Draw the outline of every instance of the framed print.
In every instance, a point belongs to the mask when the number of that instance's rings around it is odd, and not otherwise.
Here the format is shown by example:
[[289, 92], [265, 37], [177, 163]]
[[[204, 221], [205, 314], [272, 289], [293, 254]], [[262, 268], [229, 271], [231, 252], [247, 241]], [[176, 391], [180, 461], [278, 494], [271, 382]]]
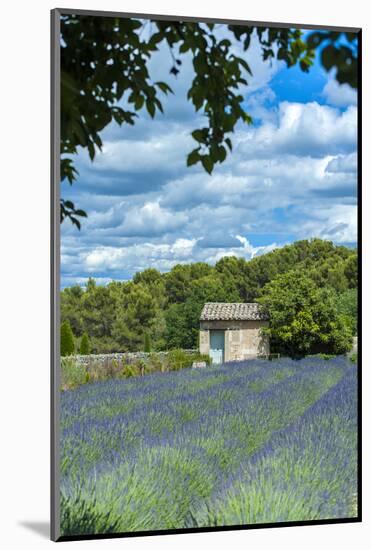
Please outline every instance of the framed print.
[[361, 29], [306, 25], [56, 9], [52, 13], [52, 272], [51, 517], [53, 541], [361, 521], [360, 405], [362, 336], [360, 323], [361, 203]]

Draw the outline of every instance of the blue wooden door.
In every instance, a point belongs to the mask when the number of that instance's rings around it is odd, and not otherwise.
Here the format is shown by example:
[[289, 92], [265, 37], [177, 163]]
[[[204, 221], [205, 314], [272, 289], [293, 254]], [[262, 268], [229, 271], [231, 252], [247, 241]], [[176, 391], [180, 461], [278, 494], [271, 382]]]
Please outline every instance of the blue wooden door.
[[210, 355], [213, 364], [218, 364], [223, 363], [224, 359], [224, 349], [225, 343], [224, 331], [218, 330], [211, 330], [210, 333]]

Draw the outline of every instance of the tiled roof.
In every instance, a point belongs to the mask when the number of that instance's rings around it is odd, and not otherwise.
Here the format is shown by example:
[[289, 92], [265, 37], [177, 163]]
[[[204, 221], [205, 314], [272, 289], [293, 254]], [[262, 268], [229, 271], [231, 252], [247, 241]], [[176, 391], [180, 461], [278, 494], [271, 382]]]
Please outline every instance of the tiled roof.
[[200, 318], [201, 321], [223, 320], [267, 320], [268, 318], [267, 314], [263, 312], [259, 304], [255, 303], [206, 303], [202, 310]]

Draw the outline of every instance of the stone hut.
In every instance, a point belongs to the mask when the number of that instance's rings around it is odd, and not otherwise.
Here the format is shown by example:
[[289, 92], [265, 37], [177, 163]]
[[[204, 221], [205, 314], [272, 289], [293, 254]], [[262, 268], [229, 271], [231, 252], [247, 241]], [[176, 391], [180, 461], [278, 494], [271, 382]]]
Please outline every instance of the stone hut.
[[269, 354], [269, 337], [262, 333], [262, 328], [268, 326], [268, 317], [257, 303], [206, 303], [202, 310], [200, 318], [200, 353], [209, 355], [214, 364], [230, 361], [247, 359]]

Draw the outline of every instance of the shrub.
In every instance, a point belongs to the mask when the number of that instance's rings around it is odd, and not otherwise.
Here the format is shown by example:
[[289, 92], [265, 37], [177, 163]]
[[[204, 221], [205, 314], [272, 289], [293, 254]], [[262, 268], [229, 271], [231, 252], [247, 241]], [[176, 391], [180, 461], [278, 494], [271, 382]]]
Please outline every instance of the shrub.
[[309, 278], [299, 271], [292, 271], [279, 276], [264, 286], [262, 296], [257, 299], [269, 314], [269, 326], [262, 331], [270, 336], [272, 351], [295, 357], [300, 357], [310, 354], [320, 353], [331, 354], [343, 354], [351, 349], [352, 341], [352, 332], [344, 315], [339, 314], [336, 305], [337, 295], [328, 288], [320, 288]]
[[88, 364], [87, 368], [89, 375], [89, 379], [92, 381], [101, 381], [120, 377], [122, 370], [120, 364], [116, 359], [112, 359], [106, 358], [103, 362], [98, 360], [90, 361]]
[[167, 365], [169, 370], [179, 370], [185, 367], [191, 367], [190, 356], [185, 353], [182, 349], [174, 349], [168, 352], [167, 359]]
[[146, 362], [142, 359], [138, 359], [135, 363], [135, 365], [140, 375], [143, 376], [145, 373], [147, 369], [147, 367]]
[[87, 371], [85, 366], [79, 363], [71, 357], [61, 357], [61, 386], [62, 390], [71, 389], [75, 388], [89, 381], [89, 375]]
[[134, 363], [130, 364], [128, 363], [123, 365], [123, 370], [122, 368], [121, 374], [124, 378], [128, 378], [132, 377], [137, 376], [141, 373], [140, 372], [137, 365]]
[[160, 358], [158, 354], [152, 352], [149, 356], [148, 361], [148, 365], [150, 370], [155, 372], [158, 371], [164, 372], [166, 370], [165, 367], [165, 362]]
[[89, 355], [90, 353], [90, 343], [88, 334], [85, 332], [81, 338], [80, 347], [79, 351], [81, 355]]
[[144, 352], [149, 353], [151, 352], [151, 341], [150, 336], [148, 332], [147, 331], [144, 335]]
[[61, 340], [60, 343], [60, 348], [61, 356], [68, 356], [73, 354], [75, 349], [74, 337], [69, 321], [64, 321], [61, 326], [60, 333]]
[[187, 354], [181, 349], [174, 349], [169, 352], [167, 358], [167, 362], [168, 370], [179, 370], [183, 368], [188, 368], [192, 366], [193, 362], [198, 362], [205, 361], [208, 365], [211, 364], [211, 360], [208, 355], [196, 353], [192, 354]]
[[126, 362], [113, 358], [97, 359], [92, 356], [88, 357], [86, 365], [82, 365], [71, 357], [65, 360], [63, 364], [63, 369], [65, 370], [64, 383], [64, 389], [68, 389], [85, 383], [140, 376], [156, 372], [162, 372], [175, 371], [192, 366], [193, 362], [205, 361], [207, 365], [211, 363], [210, 356], [197, 353], [189, 354], [180, 349], [170, 351], [168, 354], [160, 355], [157, 353], [152, 353], [145, 359], [138, 359]]
[[358, 359], [358, 355], [356, 351], [355, 353], [353, 353], [349, 356], [349, 360], [354, 363], [357, 363]]
[[206, 362], [207, 365], [211, 365], [211, 358], [209, 355], [205, 354], [201, 354], [197, 353], [198, 354], [193, 354], [190, 356], [191, 360], [191, 364], [194, 362]]

